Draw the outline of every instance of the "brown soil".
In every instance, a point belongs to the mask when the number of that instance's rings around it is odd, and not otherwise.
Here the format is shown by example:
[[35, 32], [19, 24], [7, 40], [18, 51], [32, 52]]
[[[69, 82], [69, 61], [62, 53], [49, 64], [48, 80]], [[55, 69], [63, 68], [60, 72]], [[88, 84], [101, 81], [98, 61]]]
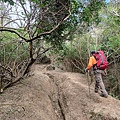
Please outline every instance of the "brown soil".
[[65, 72], [61, 70], [58, 69], [54, 70], [49, 70], [49, 71], [45, 69], [45, 65], [34, 65], [31, 70], [30, 75], [28, 78], [23, 79], [14, 85], [15, 86], [10, 87], [4, 91], [4, 93], [0, 95], [0, 120], [120, 120], [120, 101], [110, 96], [107, 98], [100, 97], [98, 93], [94, 93], [94, 83], [92, 84], [90, 88], [90, 93], [89, 91], [88, 84], [86, 79], [86, 75], [78, 73]]

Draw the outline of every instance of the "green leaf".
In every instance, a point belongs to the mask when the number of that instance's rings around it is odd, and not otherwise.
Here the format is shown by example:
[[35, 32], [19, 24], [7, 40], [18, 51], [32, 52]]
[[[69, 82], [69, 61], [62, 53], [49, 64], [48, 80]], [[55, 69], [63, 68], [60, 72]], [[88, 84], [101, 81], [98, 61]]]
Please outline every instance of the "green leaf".
[[14, 2], [11, 0], [10, 2], [9, 0], [10, 5], [14, 5]]
[[33, 2], [37, 4], [39, 3], [39, 0], [30, 0]]
[[11, 3], [10, 4], [10, 5], [14, 5], [14, 1], [12, 0], [1, 0], [6, 3], [7, 2]]
[[4, 2], [7, 2], [9, 0], [4, 0]]

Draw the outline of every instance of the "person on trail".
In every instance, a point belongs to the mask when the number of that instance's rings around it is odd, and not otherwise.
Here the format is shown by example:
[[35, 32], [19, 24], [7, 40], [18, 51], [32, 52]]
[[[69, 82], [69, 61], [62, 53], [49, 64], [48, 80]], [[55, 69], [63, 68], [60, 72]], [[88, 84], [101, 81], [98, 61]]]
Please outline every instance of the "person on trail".
[[98, 93], [99, 87], [101, 92], [100, 95], [102, 97], [103, 97], [107, 98], [108, 96], [108, 94], [106, 90], [102, 79], [102, 75], [106, 75], [106, 69], [104, 70], [98, 69], [97, 66], [97, 61], [94, 55], [96, 52], [97, 51], [91, 51], [91, 57], [89, 58], [89, 62], [87, 68], [85, 70], [86, 72], [93, 67], [93, 71], [95, 76], [96, 81], [95, 79], [95, 93]]

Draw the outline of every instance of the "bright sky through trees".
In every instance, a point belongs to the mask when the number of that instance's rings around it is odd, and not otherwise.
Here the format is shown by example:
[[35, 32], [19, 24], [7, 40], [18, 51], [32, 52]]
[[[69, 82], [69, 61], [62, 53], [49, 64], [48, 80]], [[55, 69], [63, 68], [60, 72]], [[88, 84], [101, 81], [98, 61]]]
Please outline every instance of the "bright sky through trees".
[[107, 3], [111, 1], [110, 0], [106, 0]]

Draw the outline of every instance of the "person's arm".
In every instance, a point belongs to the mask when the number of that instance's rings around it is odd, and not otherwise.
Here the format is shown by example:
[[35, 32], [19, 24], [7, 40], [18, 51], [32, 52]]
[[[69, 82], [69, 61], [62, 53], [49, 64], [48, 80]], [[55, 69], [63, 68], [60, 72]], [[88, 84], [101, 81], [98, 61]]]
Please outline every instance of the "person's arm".
[[92, 57], [90, 57], [88, 65], [86, 69], [87, 70], [89, 70], [93, 65], [97, 63], [96, 59], [95, 59], [93, 55]]
[[92, 64], [92, 57], [90, 57], [89, 60], [87, 68], [88, 71], [93, 65]]

